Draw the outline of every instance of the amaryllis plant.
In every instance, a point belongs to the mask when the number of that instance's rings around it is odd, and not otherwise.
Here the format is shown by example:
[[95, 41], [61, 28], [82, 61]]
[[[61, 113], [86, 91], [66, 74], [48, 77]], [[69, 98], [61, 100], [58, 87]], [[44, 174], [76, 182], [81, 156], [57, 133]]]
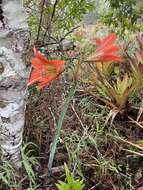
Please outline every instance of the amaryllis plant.
[[[58, 78], [58, 76], [62, 73], [63, 69], [64, 68], [62, 68], [65, 63], [65, 61], [63, 60], [49, 60], [44, 56], [34, 47], [33, 49], [34, 51], [34, 56], [31, 60], [32, 66], [32, 70], [29, 78], [28, 85], [29, 86], [34, 85], [32, 84], [37, 83], [39, 88], [42, 89], [52, 81]], [[64, 118], [68, 109], [68, 107], [72, 98], [75, 93], [76, 89], [76, 85], [74, 84], [72, 88], [69, 89], [69, 92], [67, 97], [65, 100], [63, 108], [63, 111], [62, 111], [57, 124], [56, 129], [57, 130], [55, 136], [51, 149], [49, 159], [48, 166], [50, 172], [51, 170], [57, 145], [58, 141], [59, 141], [60, 133]]]

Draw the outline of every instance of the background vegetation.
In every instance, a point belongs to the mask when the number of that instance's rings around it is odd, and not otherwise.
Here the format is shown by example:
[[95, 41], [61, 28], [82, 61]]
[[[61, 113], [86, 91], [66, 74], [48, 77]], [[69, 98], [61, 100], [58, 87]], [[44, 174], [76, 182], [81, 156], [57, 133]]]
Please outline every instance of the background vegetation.
[[[29, 87], [29, 97], [27, 101], [26, 117], [23, 146], [21, 150], [22, 158], [22, 167], [21, 171], [15, 171], [13, 167], [7, 162], [3, 163], [0, 168], [1, 189], [31, 190], [41, 190], [51, 189], [69, 190], [73, 188], [75, 190], [83, 189], [88, 190], [92, 189], [99, 190], [140, 190], [139, 188], [143, 187], [143, 170], [142, 166], [143, 158], [143, 134], [142, 99], [143, 77], [142, 65], [143, 63], [143, 38], [141, 34], [136, 40], [136, 36], [143, 30], [143, 5], [142, 1], [132, 0], [110, 0], [103, 2], [80, 0], [76, 1], [70, 0], [40, 0], [36, 1], [32, 0], [25, 0], [25, 7], [27, 11], [29, 27], [32, 35], [31, 44], [31, 51], [28, 56], [31, 57], [32, 47], [34, 46], [49, 59], [64, 59], [66, 62], [63, 75], [39, 92], [35, 86]], [[96, 52], [97, 45], [95, 39], [100, 37], [103, 39], [106, 34], [117, 31], [118, 38], [116, 43], [120, 44], [120, 52], [122, 60], [119, 64], [117, 60], [104, 63], [98, 63], [94, 66], [86, 60]], [[49, 158], [58, 128], [61, 117], [63, 117], [59, 132], [59, 136], [56, 140], [57, 145], [55, 151], [54, 159], [49, 169]], [[64, 117], [60, 114], [63, 113], [65, 103], [69, 96], [69, 92], [76, 83], [76, 89], [69, 102]], [[89, 25], [89, 16], [85, 16], [87, 13], [96, 17], [94, 25]], [[110, 47], [115, 44], [109, 43]]]

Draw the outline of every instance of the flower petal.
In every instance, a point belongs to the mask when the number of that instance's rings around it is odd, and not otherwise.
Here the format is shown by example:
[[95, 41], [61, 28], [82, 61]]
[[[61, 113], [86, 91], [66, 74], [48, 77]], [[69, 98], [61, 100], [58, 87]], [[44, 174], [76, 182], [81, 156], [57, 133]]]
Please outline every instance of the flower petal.
[[41, 78], [39, 70], [35, 70], [35, 68], [31, 73], [28, 83], [28, 87], [29, 86], [40, 80]]
[[115, 33], [112, 33], [110, 34], [104, 38], [102, 40], [101, 38], [102, 44], [104, 43], [105, 44], [109, 44], [107, 43], [113, 44], [115, 41], [117, 37]]
[[39, 58], [42, 62], [47, 62], [46, 56], [45, 58], [35, 47], [33, 49], [35, 57]]
[[53, 75], [48, 77], [42, 78], [38, 81], [41, 82], [39, 84], [40, 88], [42, 88], [46, 86], [47, 84], [56, 79], [57, 75]]
[[37, 69], [41, 69], [43, 64], [42, 63], [40, 59], [35, 57], [34, 56], [31, 60], [31, 61], [33, 68]]
[[97, 45], [99, 45], [97, 46], [101, 45], [102, 41], [101, 39], [97, 38], [95, 38], [96, 44]]
[[116, 35], [117, 34], [113, 33], [109, 35], [108, 36], [101, 40], [99, 47], [98, 46], [97, 51], [101, 51], [105, 49], [103, 48], [106, 48], [106, 46], [109, 46], [113, 44], [116, 39]]
[[[121, 57], [116, 55], [110, 54], [106, 54], [108, 55], [104, 55], [99, 58], [99, 61], [122, 61]], [[95, 61], [98, 61], [98, 57], [97, 60]]]
[[120, 49], [115, 45], [110, 45], [105, 48], [103, 53], [105, 54], [108, 53], [113, 54], [113, 53], [118, 51]]
[[62, 60], [51, 60], [51, 64], [54, 64], [56, 68], [57, 73], [59, 73], [61, 71], [62, 67], [62, 65], [66, 62]]

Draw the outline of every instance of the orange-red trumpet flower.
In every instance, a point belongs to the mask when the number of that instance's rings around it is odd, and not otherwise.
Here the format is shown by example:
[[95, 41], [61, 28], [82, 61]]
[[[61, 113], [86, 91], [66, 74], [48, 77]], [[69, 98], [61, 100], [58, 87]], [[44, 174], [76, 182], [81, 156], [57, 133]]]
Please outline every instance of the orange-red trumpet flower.
[[111, 34], [106, 37], [102, 39], [96, 38], [98, 39], [95, 39], [97, 47], [96, 51], [88, 58], [88, 61], [93, 61], [98, 62], [98, 61], [102, 62], [113, 61], [120, 61], [123, 59], [118, 55], [119, 47], [114, 43], [116, 39], [116, 35], [117, 34], [113, 33]]
[[34, 46], [33, 51], [34, 49], [34, 54], [35, 56], [31, 59], [32, 67], [33, 67], [30, 76], [28, 83], [28, 87], [29, 86], [37, 82], [39, 83], [39, 87], [42, 88], [48, 84], [50, 82], [56, 79], [58, 76], [62, 71], [62, 67], [65, 62], [66, 61], [60, 60], [47, 60], [39, 51], [38, 52]]

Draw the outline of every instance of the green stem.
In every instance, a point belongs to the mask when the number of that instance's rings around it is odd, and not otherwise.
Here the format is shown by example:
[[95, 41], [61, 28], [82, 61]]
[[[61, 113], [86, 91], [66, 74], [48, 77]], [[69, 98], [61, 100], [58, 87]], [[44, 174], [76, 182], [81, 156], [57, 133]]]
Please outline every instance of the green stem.
[[48, 168], [50, 172], [52, 167], [52, 166], [56, 150], [60, 135], [62, 125], [67, 111], [71, 100], [72, 100], [72, 98], [76, 91], [76, 85], [74, 85], [70, 90], [68, 95], [66, 99], [65, 100], [63, 111], [64, 112], [61, 112], [59, 119], [57, 124], [55, 138], [54, 136], [54, 141], [53, 141], [51, 149], [48, 163]]

